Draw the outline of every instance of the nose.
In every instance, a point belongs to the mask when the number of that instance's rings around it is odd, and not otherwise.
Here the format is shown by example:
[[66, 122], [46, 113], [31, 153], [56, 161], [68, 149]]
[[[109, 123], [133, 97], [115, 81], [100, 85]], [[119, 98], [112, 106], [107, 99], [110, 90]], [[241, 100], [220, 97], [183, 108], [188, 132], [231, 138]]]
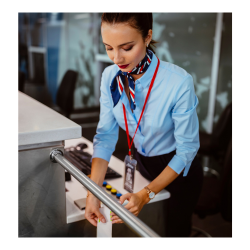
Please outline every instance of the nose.
[[113, 62], [116, 64], [122, 64], [123, 58], [122, 60], [121, 53], [119, 51], [115, 51], [114, 53], [114, 57]]

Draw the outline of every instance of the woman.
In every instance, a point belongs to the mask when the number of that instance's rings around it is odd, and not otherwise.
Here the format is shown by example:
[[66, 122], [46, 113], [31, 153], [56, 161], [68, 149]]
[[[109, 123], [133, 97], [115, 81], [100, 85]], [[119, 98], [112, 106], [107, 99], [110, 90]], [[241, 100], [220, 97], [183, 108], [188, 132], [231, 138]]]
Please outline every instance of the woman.
[[[102, 73], [100, 107], [100, 119], [94, 139], [94, 150], [92, 161], [91, 179], [101, 187], [103, 182], [110, 158], [115, 149], [118, 137], [119, 126], [126, 131], [126, 119], [128, 126], [127, 130], [132, 139], [138, 125], [134, 140], [134, 154], [133, 158], [137, 160], [139, 170], [143, 176], [152, 181], [147, 187], [136, 193], [128, 193], [120, 197], [121, 204], [127, 199], [129, 203], [124, 207], [137, 216], [144, 205], [148, 203], [152, 197], [165, 188], [171, 193], [166, 214], [167, 236], [173, 236], [186, 237], [190, 235], [192, 214], [200, 193], [203, 177], [202, 168], [196, 157], [199, 146], [199, 126], [196, 111], [198, 100], [195, 94], [192, 77], [183, 69], [175, 65], [159, 60], [155, 55], [152, 46], [155, 42], [152, 38], [152, 13], [103, 13], [102, 18], [101, 31], [103, 42], [109, 57], [115, 64], [108, 67]], [[105, 223], [103, 215], [99, 211], [100, 202], [94, 195], [89, 192], [85, 212], [85, 218], [96, 227], [98, 218]], [[122, 223], [122, 220], [112, 213], [112, 223]], [[139, 126], [138, 123], [148, 92], [149, 96], [146, 102], [144, 111]]]

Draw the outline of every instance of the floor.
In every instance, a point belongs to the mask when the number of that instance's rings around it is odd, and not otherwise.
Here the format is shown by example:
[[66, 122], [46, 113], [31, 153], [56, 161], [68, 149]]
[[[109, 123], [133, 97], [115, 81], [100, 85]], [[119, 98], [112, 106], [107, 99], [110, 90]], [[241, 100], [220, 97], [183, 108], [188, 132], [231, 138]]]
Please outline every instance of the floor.
[[[220, 214], [209, 216], [205, 217], [207, 218], [201, 219], [196, 215], [194, 213], [192, 219], [193, 226], [203, 230], [205, 231], [213, 237], [232, 237], [232, 222], [228, 222], [224, 220]], [[196, 231], [193, 230], [191, 236], [192, 237], [204, 237], [204, 235], [200, 234], [196, 236]]]

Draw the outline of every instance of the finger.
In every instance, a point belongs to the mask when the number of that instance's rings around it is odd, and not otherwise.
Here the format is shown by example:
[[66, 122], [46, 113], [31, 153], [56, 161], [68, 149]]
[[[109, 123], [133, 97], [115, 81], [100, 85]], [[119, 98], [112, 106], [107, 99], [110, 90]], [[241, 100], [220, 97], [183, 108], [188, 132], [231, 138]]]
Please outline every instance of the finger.
[[124, 206], [127, 210], [129, 210], [135, 207], [135, 205], [133, 201], [129, 201], [129, 203]]
[[97, 227], [97, 221], [93, 218], [92, 218], [89, 216], [85, 215], [86, 219], [94, 226]]
[[99, 209], [95, 211], [95, 214], [102, 223], [106, 223], [105, 217], [100, 213]]
[[115, 216], [116, 214], [111, 211], [110, 214], [111, 216]]
[[[133, 207], [133, 209], [132, 207], [129, 211], [135, 215], [136, 216], [138, 216], [139, 212], [138, 209]], [[112, 215], [111, 217], [112, 221], [121, 220], [117, 215]]]
[[112, 219], [112, 221], [120, 219], [118, 216], [113, 216]]
[[117, 219], [119, 220], [112, 221], [112, 224], [117, 224], [124, 223], [121, 219]]
[[120, 197], [120, 201], [122, 205], [127, 198], [128, 201], [133, 194], [129, 193], [127, 193], [123, 195]]
[[134, 214], [137, 212], [138, 212], [138, 208], [137, 207], [133, 207], [129, 209], [130, 212]]

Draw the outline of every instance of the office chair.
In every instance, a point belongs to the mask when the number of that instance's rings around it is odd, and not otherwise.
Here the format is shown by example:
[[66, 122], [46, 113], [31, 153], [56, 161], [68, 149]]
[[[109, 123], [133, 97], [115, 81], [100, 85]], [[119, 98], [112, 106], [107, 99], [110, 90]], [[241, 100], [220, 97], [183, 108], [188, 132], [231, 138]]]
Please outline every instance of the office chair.
[[[204, 176], [204, 180], [202, 190], [194, 212], [196, 214], [202, 219], [209, 215], [213, 215], [221, 212], [223, 219], [227, 221], [232, 222], [232, 136], [228, 145], [223, 164], [222, 169], [222, 174], [220, 180], [216, 177], [212, 176]], [[192, 227], [192, 229], [200, 233], [203, 233], [205, 236], [210, 237], [206, 232], [195, 227]]]
[[67, 70], [67, 71], [63, 77], [63, 78], [59, 87], [56, 98], [56, 102], [57, 106], [61, 109], [67, 118], [69, 118], [74, 106], [74, 92], [77, 80], [78, 74], [78, 72], [71, 70]]
[[[227, 148], [228, 143], [229, 144], [231, 136], [232, 136], [232, 103], [229, 103], [223, 111], [216, 125], [213, 130], [213, 134], [209, 134], [205, 132], [200, 131], [199, 133], [200, 139], [200, 146], [199, 150], [197, 154], [199, 157], [204, 156], [212, 156], [217, 160], [219, 164], [222, 164], [223, 159], [224, 159]], [[219, 179], [219, 174], [218, 172], [207, 167], [204, 167], [204, 172], [209, 172], [212, 174], [216, 174]]]
[[25, 73], [21, 71], [19, 71], [18, 74], [18, 89], [19, 91], [24, 92], [25, 77]]

